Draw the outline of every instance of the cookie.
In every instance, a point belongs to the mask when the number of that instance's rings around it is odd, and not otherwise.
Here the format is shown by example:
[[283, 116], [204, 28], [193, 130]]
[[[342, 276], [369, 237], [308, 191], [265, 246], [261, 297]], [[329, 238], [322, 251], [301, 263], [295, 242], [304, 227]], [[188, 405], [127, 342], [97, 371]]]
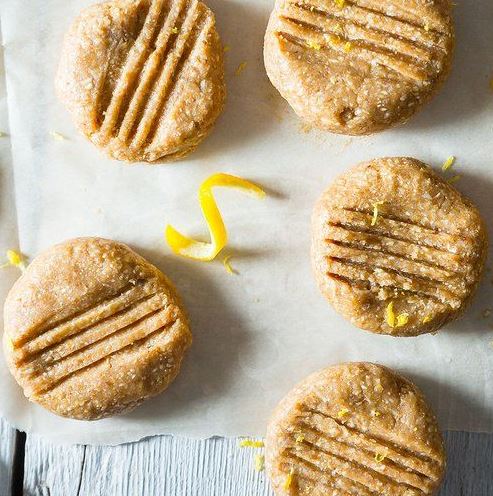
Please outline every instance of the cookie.
[[312, 259], [314, 271], [321, 291], [336, 310], [356, 326], [372, 332], [397, 336], [412, 336], [434, 331], [458, 317], [464, 311], [479, 283], [482, 273], [487, 250], [487, 233], [481, 217], [475, 206], [444, 179], [420, 161], [410, 158], [384, 158], [361, 164], [336, 179], [315, 205], [312, 222]]
[[169, 161], [183, 157], [195, 149], [211, 130], [223, 107], [225, 91], [222, 47], [216, 30], [214, 14], [202, 2], [195, 0], [116, 0], [97, 4], [84, 10], [72, 25], [65, 38], [56, 79], [56, 88], [60, 99], [70, 112], [79, 130], [112, 158], [128, 161]]
[[348, 135], [362, 135], [375, 133], [407, 120], [437, 92], [449, 73], [454, 49], [454, 33], [450, 0], [277, 0], [267, 27], [264, 45], [265, 68], [272, 83], [300, 117], [313, 127]]
[[191, 342], [191, 335], [183, 308], [169, 280], [155, 267], [125, 245], [117, 242], [98, 238], [80, 238], [67, 241], [53, 247], [40, 255], [33, 261], [8, 294], [4, 309], [4, 350], [11, 373], [23, 389], [26, 397], [59, 415], [76, 419], [93, 420], [128, 411], [148, 398], [165, 390], [178, 374], [183, 357]]
[[428, 496], [436, 494], [445, 471], [445, 455], [442, 438], [434, 415], [419, 390], [412, 383], [388, 368], [370, 363], [347, 363], [327, 368], [308, 377], [285, 397], [274, 412], [268, 427], [266, 442], [266, 467], [276, 496], [350, 496]]

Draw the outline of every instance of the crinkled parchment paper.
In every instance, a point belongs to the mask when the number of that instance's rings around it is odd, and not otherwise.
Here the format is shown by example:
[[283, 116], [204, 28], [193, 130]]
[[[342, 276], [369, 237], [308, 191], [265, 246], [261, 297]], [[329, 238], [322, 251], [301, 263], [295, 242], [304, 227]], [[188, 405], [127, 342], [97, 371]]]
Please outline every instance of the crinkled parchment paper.
[[[493, 3], [489, 0], [462, 0], [456, 8], [458, 50], [452, 77], [436, 100], [406, 126], [373, 137], [349, 138], [305, 129], [267, 81], [262, 60], [262, 41], [271, 2], [264, 0], [212, 0], [223, 42], [232, 48], [226, 54], [228, 104], [213, 133], [191, 157], [175, 165], [131, 166], [106, 159], [95, 147], [78, 134], [53, 92], [53, 78], [63, 34], [78, 11], [90, 1], [42, 0], [11, 0], [0, 2], [6, 89], [2, 88], [2, 130], [9, 135], [0, 139], [1, 167], [0, 251], [19, 245], [28, 257], [68, 237], [92, 235], [113, 238], [129, 244], [168, 274], [175, 282], [189, 309], [195, 340], [181, 373], [168, 391], [125, 416], [91, 423], [61, 419], [26, 401], [0, 359], [0, 414], [17, 427], [67, 442], [118, 443], [160, 433], [197, 437], [263, 434], [268, 416], [275, 404], [300, 378], [317, 369], [339, 361], [366, 360], [384, 363], [408, 375], [422, 387], [438, 413], [443, 429], [493, 430], [493, 317], [483, 318], [483, 311], [493, 306], [492, 272], [488, 272], [467, 316], [435, 335], [404, 339], [376, 336], [351, 327], [328, 306], [317, 290], [311, 273], [309, 257], [309, 226], [312, 206], [327, 183], [354, 163], [379, 156], [412, 155], [438, 167], [450, 155], [457, 155], [454, 173], [463, 175], [456, 186], [478, 204], [491, 230], [493, 187], [493, 92], [488, 83], [493, 74]], [[202, 179], [220, 170], [258, 181], [269, 190], [269, 198], [262, 202], [225, 189], [216, 193], [230, 233], [229, 255], [238, 275], [228, 275], [220, 260], [206, 265], [173, 256], [163, 240], [164, 225], [169, 222], [191, 235], [206, 235], [196, 197]], [[12, 268], [1, 272], [2, 299], [18, 273]], [[240, 76], [234, 72], [241, 62], [248, 63]], [[66, 140], [53, 139], [52, 131], [65, 135]]]

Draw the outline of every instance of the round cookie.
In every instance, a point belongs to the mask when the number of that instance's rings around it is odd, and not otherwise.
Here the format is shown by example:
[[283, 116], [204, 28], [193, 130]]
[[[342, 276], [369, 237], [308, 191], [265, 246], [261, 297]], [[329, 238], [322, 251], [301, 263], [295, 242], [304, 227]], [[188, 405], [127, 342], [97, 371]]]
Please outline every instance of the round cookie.
[[58, 244], [40, 255], [33, 261], [8, 294], [4, 309], [4, 350], [11, 373], [22, 387], [27, 398], [59, 415], [77, 419], [94, 420], [131, 410], [147, 398], [164, 391], [178, 374], [183, 357], [192, 340], [187, 320], [178, 297], [169, 280], [156, 268], [125, 245], [117, 242], [98, 238], [78, 238]]
[[276, 496], [349, 496], [430, 496], [436, 494], [443, 478], [445, 467], [445, 455], [442, 438], [434, 415], [419, 390], [409, 381], [387, 368], [372, 363], [347, 363], [327, 368], [308, 377], [285, 397], [275, 410], [268, 427], [266, 442], [266, 467]]
[[312, 126], [337, 133], [352, 135], [372, 134], [407, 120], [437, 92], [449, 73], [453, 54], [454, 32], [450, 0], [277, 0], [265, 34], [264, 51], [265, 68], [272, 83], [300, 117]]
[[487, 236], [485, 227], [477, 209], [452, 186], [423, 163], [411, 158], [383, 158], [360, 164], [335, 180], [322, 196], [315, 207], [312, 222], [312, 262], [318, 284], [323, 294], [338, 312], [358, 327], [377, 333], [399, 336], [412, 336], [435, 331], [456, 318], [464, 311], [480, 281], [487, 250]]
[[72, 25], [65, 38], [56, 79], [56, 88], [60, 99], [69, 110], [79, 130], [112, 158], [129, 161], [161, 161], [178, 159], [193, 151], [211, 130], [223, 107], [225, 96], [223, 50], [216, 30], [214, 14], [202, 2], [195, 0], [115, 0], [94, 5], [84, 10]]

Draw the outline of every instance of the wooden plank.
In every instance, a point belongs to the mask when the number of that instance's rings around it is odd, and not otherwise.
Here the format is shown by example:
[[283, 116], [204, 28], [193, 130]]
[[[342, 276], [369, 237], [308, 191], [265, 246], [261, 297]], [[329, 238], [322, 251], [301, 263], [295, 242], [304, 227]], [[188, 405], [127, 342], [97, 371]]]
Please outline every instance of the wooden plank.
[[11, 479], [12, 465], [14, 453], [15, 435], [15, 430], [10, 427], [1, 417], [0, 419], [0, 496], [10, 496], [9, 489], [11, 485]]
[[77, 495], [80, 483], [85, 450], [85, 446], [62, 446], [53, 444], [37, 436], [28, 435], [26, 443], [24, 473], [24, 494], [31, 496], [73, 496]]
[[[141, 442], [112, 447], [58, 447], [35, 436], [29, 436], [26, 447], [25, 492], [31, 496], [62, 496], [71, 495], [84, 496], [105, 495], [214, 496], [272, 496], [264, 474], [256, 472], [253, 467], [253, 455], [263, 451], [238, 447], [238, 441], [233, 439], [213, 439], [201, 441], [160, 436], [146, 439]], [[460, 433], [446, 433], [449, 458], [449, 470], [440, 496], [477, 496], [493, 494], [493, 435]]]

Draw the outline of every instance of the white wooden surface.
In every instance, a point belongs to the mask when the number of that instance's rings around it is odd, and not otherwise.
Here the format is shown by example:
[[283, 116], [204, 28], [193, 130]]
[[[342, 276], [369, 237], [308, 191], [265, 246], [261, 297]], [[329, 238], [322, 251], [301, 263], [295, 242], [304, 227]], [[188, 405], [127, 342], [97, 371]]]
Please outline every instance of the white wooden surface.
[[[264, 473], [257, 473], [253, 467], [253, 454], [262, 450], [239, 448], [237, 439], [214, 439], [199, 441], [160, 436], [146, 439], [141, 442], [112, 447], [57, 446], [35, 436], [28, 436], [26, 444], [24, 491], [25, 496], [204, 496], [272, 496]], [[449, 470], [440, 496], [493, 496], [493, 435], [448, 432], [446, 437], [449, 460]], [[0, 418], [0, 496], [9, 496], [10, 476], [14, 442], [14, 431]]]

